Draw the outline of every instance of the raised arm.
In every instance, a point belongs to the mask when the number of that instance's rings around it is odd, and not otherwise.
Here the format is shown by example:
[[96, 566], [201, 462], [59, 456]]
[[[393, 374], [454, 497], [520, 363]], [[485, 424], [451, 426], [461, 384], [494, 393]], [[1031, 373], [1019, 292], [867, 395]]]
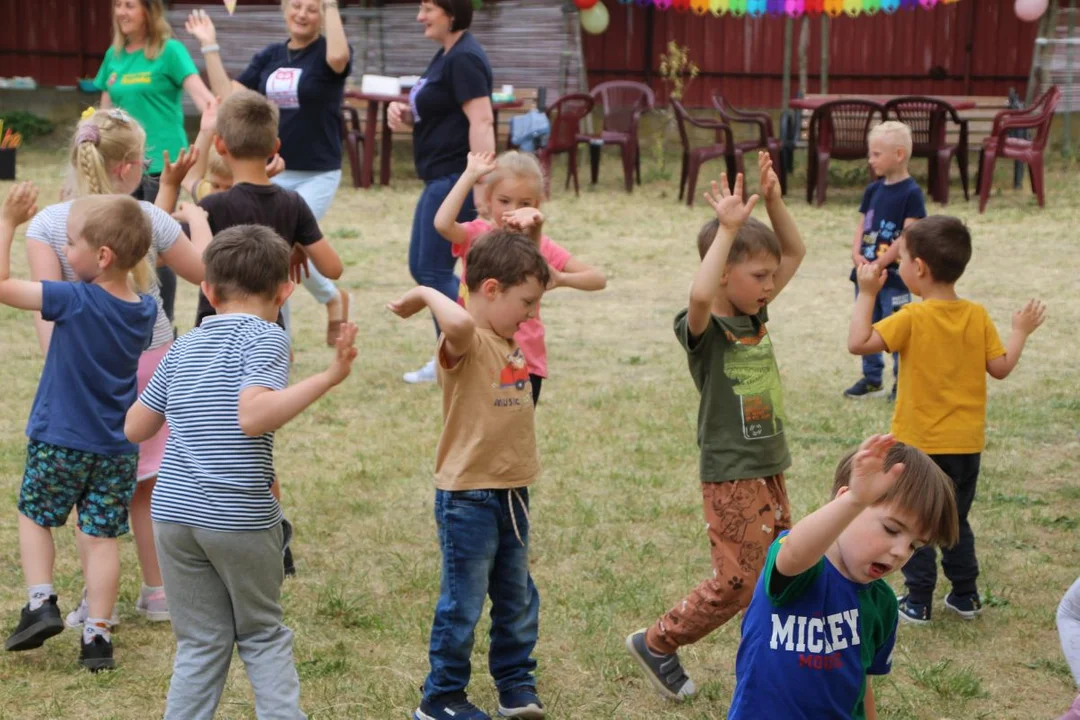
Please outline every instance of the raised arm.
[[[45, 238], [27, 238], [26, 248], [31, 280], [36, 282], [47, 281], [59, 281], [63, 279], [60, 261], [56, 254]], [[47, 354], [54, 325], [53, 322], [44, 320], [38, 311], [34, 316], [35, 328], [39, 342], [39, 346], [43, 355]]]
[[862, 355], [878, 353], [886, 350], [885, 342], [873, 327], [873, 310], [876, 297], [884, 285], [887, 277], [887, 270], [874, 263], [867, 263], [856, 268], [859, 294], [856, 300], [849, 328], [848, 349], [851, 354]]
[[201, 113], [208, 104], [214, 100], [214, 95], [207, 86], [199, 74], [191, 74], [183, 82], [183, 87]]
[[1014, 313], [1011, 332], [1005, 346], [1005, 354], [987, 361], [986, 365], [988, 373], [996, 379], [1004, 379], [1009, 375], [1018, 363], [1027, 338], [1044, 322], [1046, 315], [1046, 308], [1043, 303], [1031, 298], [1022, 309]]
[[322, 4], [324, 24], [324, 33], [327, 40], [326, 61], [329, 67], [336, 73], [340, 75], [347, 67], [350, 60], [350, 49], [339, 11], [337, 0], [325, 0]]
[[552, 268], [552, 283], [549, 288], [566, 287], [584, 291], [599, 291], [606, 288], [606, 275], [600, 270], [571, 256], [561, 272]]
[[446, 338], [444, 353], [452, 364], [463, 357], [472, 342], [475, 332], [475, 323], [466, 309], [433, 288], [418, 286], [410, 290], [399, 299], [388, 304], [387, 308], [404, 319], [410, 317], [425, 307], [429, 308]]
[[761, 194], [764, 198], [767, 212], [774, 231], [781, 245], [781, 260], [775, 275], [772, 300], [785, 288], [799, 268], [806, 254], [806, 249], [794, 220], [783, 201], [780, 183], [772, 164], [771, 157], [768, 152], [760, 151], [758, 158], [761, 181]]
[[154, 204], [160, 209], [170, 214], [175, 210], [181, 184], [197, 161], [199, 153], [197, 148], [180, 149], [176, 162], [172, 163], [167, 150], [163, 151], [164, 166], [160, 178], [159, 190]]
[[36, 202], [38, 193], [36, 188], [32, 183], [22, 182], [12, 188], [0, 209], [0, 303], [21, 309], [41, 311], [42, 305], [42, 283], [10, 278], [10, 254], [16, 228], [31, 219], [37, 210]]
[[468, 235], [462, 223], [456, 221], [469, 194], [480, 180], [495, 169], [495, 154], [490, 152], [472, 152], [468, 154], [467, 167], [446, 197], [437, 212], [434, 221], [435, 228], [445, 239], [455, 244], [465, 243]]
[[195, 197], [195, 192], [200, 181], [205, 177], [214, 136], [216, 131], [216, 116], [219, 103], [215, 98], [204, 108], [201, 119], [199, 132], [192, 147], [195, 154], [195, 161], [181, 181], [181, 185], [189, 194], [194, 201], [198, 202], [201, 198]]
[[243, 88], [240, 84], [230, 80], [224, 66], [216, 38], [216, 30], [210, 17], [203, 10], [193, 10], [185, 23], [186, 30], [196, 38], [200, 43], [213, 96], [222, 101], [231, 94], [234, 89]]

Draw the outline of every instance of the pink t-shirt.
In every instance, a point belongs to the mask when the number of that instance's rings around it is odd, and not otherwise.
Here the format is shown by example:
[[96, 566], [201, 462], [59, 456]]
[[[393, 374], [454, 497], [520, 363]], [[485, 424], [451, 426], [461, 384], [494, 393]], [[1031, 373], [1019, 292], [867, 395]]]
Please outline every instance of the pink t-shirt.
[[[545, 329], [538, 312], [537, 317], [523, 323], [515, 334], [514, 339], [525, 355], [528, 370], [530, 374], [546, 378], [547, 374], [545, 335]], [[494, 228], [492, 222], [481, 218], [462, 224], [467, 234], [465, 242], [453, 245], [452, 254], [462, 259], [462, 278], [465, 276], [465, 257], [473, 241]], [[572, 255], [545, 235], [541, 237], [540, 253], [550, 266], [562, 272]]]

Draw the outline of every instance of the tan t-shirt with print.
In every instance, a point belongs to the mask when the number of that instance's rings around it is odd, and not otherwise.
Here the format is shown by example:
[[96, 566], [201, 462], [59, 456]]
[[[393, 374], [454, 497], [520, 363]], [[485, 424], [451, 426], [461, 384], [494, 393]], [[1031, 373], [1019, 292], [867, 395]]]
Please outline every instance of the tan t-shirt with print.
[[534, 413], [529, 375], [523, 353], [512, 339], [508, 340], [490, 330], [477, 328], [471, 345], [453, 368], [447, 368], [443, 350], [445, 336], [440, 337], [437, 352], [439, 381], [443, 391], [443, 430], [438, 444], [435, 476], [437, 488], [447, 491], [520, 488], [530, 484], [539, 476], [540, 467], [535, 438]]

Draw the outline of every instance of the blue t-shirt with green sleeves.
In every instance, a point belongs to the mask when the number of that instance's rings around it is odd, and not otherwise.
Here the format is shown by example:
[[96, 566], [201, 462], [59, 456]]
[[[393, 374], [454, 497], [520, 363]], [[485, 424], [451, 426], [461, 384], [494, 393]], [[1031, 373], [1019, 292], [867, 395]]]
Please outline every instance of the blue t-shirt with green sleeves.
[[886, 675], [890, 670], [898, 617], [897, 597], [884, 579], [861, 585], [843, 576], [826, 558], [796, 577], [781, 576], [774, 567], [778, 551], [788, 535], [786, 531], [772, 544], [742, 624], [742, 637], [736, 659], [736, 687], [727, 720], [814, 720], [849, 718], [863, 720], [867, 675]]

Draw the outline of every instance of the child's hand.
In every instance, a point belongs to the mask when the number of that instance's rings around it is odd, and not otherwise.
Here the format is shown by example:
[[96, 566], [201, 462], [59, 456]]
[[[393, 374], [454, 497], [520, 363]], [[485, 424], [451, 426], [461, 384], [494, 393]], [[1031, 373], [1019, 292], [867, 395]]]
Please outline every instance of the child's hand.
[[216, 30], [212, 21], [208, 15], [202, 9], [198, 9], [191, 12], [185, 24], [186, 30], [197, 39], [202, 47], [204, 47], [216, 44]]
[[206, 220], [208, 216], [207, 212], [197, 205], [193, 203], [182, 202], [176, 210], [172, 213], [172, 217], [180, 222], [191, 225], [193, 221]]
[[304, 276], [310, 277], [310, 268], [307, 255], [301, 245], [295, 244], [290, 255], [290, 263], [289, 276], [291, 281], [298, 284], [302, 282]]
[[199, 152], [197, 148], [192, 147], [185, 149], [181, 149], [175, 163], [171, 162], [168, 150], [163, 151], [164, 166], [160, 178], [160, 184], [175, 187], [179, 187], [188, 173], [198, 160]]
[[853, 458], [851, 474], [848, 485], [850, 494], [855, 501], [863, 506], [869, 506], [881, 499], [896, 481], [904, 469], [903, 463], [896, 463], [886, 472], [884, 467], [887, 452], [897, 442], [891, 434], [871, 436], [863, 442]]
[[524, 207], [514, 211], [508, 211], [503, 214], [503, 222], [505, 227], [511, 230], [524, 233], [541, 228], [544, 222], [544, 217], [542, 213], [539, 209], [532, 207]]
[[743, 185], [744, 179], [741, 173], [737, 175], [734, 192], [729, 191], [726, 173], [722, 173], [720, 183], [713, 181], [711, 185], [712, 192], [706, 192], [703, 197], [713, 208], [722, 226], [733, 232], [737, 231], [750, 215], [759, 198], [757, 194], [751, 196], [747, 202], [743, 204]]
[[13, 186], [0, 209], [0, 217], [14, 228], [30, 220], [37, 212], [36, 202], [39, 192], [32, 182], [24, 181]]
[[468, 154], [466, 171], [470, 176], [474, 183], [493, 171], [496, 167], [495, 154], [492, 152], [471, 152]]
[[200, 132], [205, 132], [212, 133], [216, 132], [216, 128], [217, 112], [221, 101], [215, 97], [209, 100], [202, 114], [200, 124]]
[[564, 286], [564, 273], [549, 265], [549, 281], [546, 289], [550, 290]]
[[350, 373], [352, 364], [357, 355], [357, 350], [354, 345], [357, 332], [357, 325], [352, 322], [342, 324], [339, 336], [335, 343], [335, 354], [327, 371], [331, 381], [335, 386], [347, 378]]
[[773, 165], [771, 155], [766, 151], [759, 151], [758, 158], [760, 177], [760, 193], [767, 203], [778, 201], [782, 201], [782, 194], [779, 179]]
[[875, 296], [883, 287], [887, 278], [887, 269], [878, 267], [876, 263], [867, 262], [856, 267], [858, 285], [860, 293], [867, 293]]
[[415, 287], [400, 298], [387, 304], [387, 308], [402, 318], [408, 318], [423, 309], [426, 305], [420, 294]]
[[860, 252], [854, 251], [852, 254], [854, 268], [858, 268], [869, 263], [869, 262]]
[[268, 163], [266, 167], [266, 171], [268, 178], [272, 178], [277, 175], [285, 171], [286, 167], [284, 159], [279, 154], [275, 154], [273, 158]]
[[1030, 335], [1044, 322], [1046, 315], [1046, 306], [1040, 301], [1031, 298], [1022, 309], [1014, 313], [1012, 321], [1012, 327], [1014, 331], [1026, 335]]

